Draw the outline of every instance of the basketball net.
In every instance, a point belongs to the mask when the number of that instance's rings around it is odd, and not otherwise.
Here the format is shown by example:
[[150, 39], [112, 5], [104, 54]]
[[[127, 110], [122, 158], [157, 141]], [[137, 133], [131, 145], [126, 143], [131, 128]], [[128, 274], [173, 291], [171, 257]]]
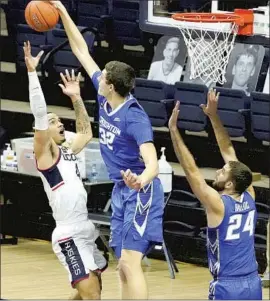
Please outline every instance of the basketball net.
[[209, 83], [217, 82], [223, 85], [226, 81], [225, 75], [227, 66], [231, 52], [234, 46], [234, 42], [238, 31], [238, 25], [232, 21], [231, 26], [228, 30], [228, 23], [217, 23], [219, 29], [215, 31], [211, 31], [211, 33], [202, 27], [196, 26], [196, 28], [190, 26], [190, 22], [181, 21], [176, 25], [181, 32], [185, 42], [187, 49], [190, 62], [190, 79], [200, 78], [205, 84], [209, 85]]

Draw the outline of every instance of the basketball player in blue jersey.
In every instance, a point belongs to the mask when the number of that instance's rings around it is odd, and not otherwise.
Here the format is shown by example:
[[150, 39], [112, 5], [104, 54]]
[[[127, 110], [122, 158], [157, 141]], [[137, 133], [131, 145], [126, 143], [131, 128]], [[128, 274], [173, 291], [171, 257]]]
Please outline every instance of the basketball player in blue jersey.
[[112, 211], [110, 244], [114, 249], [119, 261], [118, 265], [122, 287], [122, 299], [144, 299], [148, 297], [147, 287], [141, 265], [141, 261], [144, 255], [153, 243], [163, 241], [163, 231], [162, 222], [163, 218], [164, 198], [162, 186], [158, 177], [158, 164], [156, 151], [153, 142], [153, 133], [149, 118], [137, 101], [130, 93], [135, 83], [135, 71], [125, 63], [114, 61], [107, 64], [102, 72], [90, 55], [84, 39], [60, 1], [52, 1], [59, 11], [65, 29], [73, 52], [86, 70], [98, 92], [99, 116], [99, 131], [101, 152], [111, 179], [115, 184], [112, 194]]
[[92, 222], [88, 219], [87, 200], [87, 194], [80, 177], [78, 168], [76, 155], [82, 150], [92, 137], [92, 132], [89, 118], [80, 95], [79, 76], [75, 77], [73, 70], [71, 76], [67, 70], [65, 75], [61, 74], [63, 82], [60, 86], [65, 94], [71, 98], [76, 116], [76, 134], [72, 143], [65, 142], [65, 132], [64, 127], [57, 115], [52, 113], [47, 114], [46, 104], [36, 71], [42, 52], [36, 57], [31, 56], [31, 46], [28, 41], [24, 46], [25, 61], [28, 72], [29, 84], [30, 107], [35, 119], [34, 150], [38, 172], [40, 176], [51, 207], [56, 226], [52, 234], [52, 247], [59, 260], [68, 272], [72, 287], [78, 289], [72, 299], [79, 300], [100, 299], [101, 291], [101, 273], [107, 266], [106, 261], [95, 245], [95, 228]]
[[256, 261], [254, 243], [254, 236], [257, 214], [255, 203], [255, 193], [252, 185], [252, 174], [249, 168], [238, 160], [228, 134], [223, 126], [217, 113], [218, 94], [211, 90], [208, 95], [208, 99], [207, 106], [202, 105], [203, 112], [210, 118], [222, 156], [225, 162], [223, 168], [217, 171], [215, 180], [213, 184], [214, 189], [207, 185], [191, 154], [185, 144], [177, 128], [177, 120], [179, 112], [179, 102], [177, 102], [169, 122], [169, 126], [175, 152], [179, 161], [180, 161], [192, 190], [201, 202], [206, 210], [208, 230], [207, 231], [207, 243], [209, 268], [213, 278], [209, 291], [209, 299], [230, 300], [235, 299], [254, 300], [258, 300], [262, 299], [262, 294], [261, 281], [258, 275], [258, 266]]

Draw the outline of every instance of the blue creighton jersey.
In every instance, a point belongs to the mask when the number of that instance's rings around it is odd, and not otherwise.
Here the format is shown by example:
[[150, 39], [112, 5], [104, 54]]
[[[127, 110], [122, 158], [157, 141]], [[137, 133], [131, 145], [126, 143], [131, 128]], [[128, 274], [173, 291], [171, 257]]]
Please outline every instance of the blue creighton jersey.
[[[138, 174], [142, 173], [145, 167], [144, 163], [140, 155], [139, 146], [144, 143], [153, 141], [153, 134], [151, 124], [147, 115], [143, 109], [132, 95], [129, 95], [124, 103], [112, 111], [110, 106], [105, 97], [98, 95], [99, 109], [99, 137], [101, 153], [108, 170], [109, 175], [111, 180], [115, 181], [122, 180], [122, 177], [120, 171], [128, 169]], [[99, 86], [98, 78], [101, 74], [101, 72], [97, 72], [93, 75], [92, 80], [97, 91]]]
[[258, 266], [256, 261], [254, 243], [254, 235], [257, 217], [257, 213], [254, 200], [248, 192], [244, 192], [241, 197], [241, 201], [237, 201], [227, 195], [221, 195], [225, 208], [225, 214], [222, 223], [216, 228], [208, 228], [207, 238], [208, 260], [209, 268], [214, 278], [245, 276], [257, 271]]

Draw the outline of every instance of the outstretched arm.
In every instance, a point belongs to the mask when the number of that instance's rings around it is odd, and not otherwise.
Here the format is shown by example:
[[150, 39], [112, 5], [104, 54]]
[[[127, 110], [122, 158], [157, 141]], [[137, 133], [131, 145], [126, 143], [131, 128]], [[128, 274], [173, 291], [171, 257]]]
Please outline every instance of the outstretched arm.
[[57, 8], [62, 20], [66, 33], [67, 34], [72, 51], [74, 54], [78, 59], [83, 66], [86, 71], [91, 78], [96, 71], [100, 71], [100, 69], [93, 59], [89, 53], [87, 45], [82, 35], [73, 21], [69, 15], [64, 5], [59, 1], [49, 1]]
[[[217, 141], [221, 154], [226, 164], [230, 161], [238, 161], [238, 159], [236, 155], [235, 150], [231, 141], [229, 135], [227, 131], [223, 125], [217, 111], [219, 95], [215, 90], [210, 90], [208, 94], [207, 105], [201, 105], [201, 107], [206, 115], [208, 116], [211, 122]], [[255, 193], [254, 189], [252, 185], [248, 188], [248, 192], [255, 198]]]
[[238, 161], [235, 151], [227, 131], [223, 125], [219, 116], [217, 112], [218, 101], [219, 95], [215, 90], [210, 90], [208, 94], [207, 105], [201, 105], [201, 107], [206, 115], [208, 116], [210, 120], [213, 127], [214, 131], [221, 154], [226, 164], [230, 161]]
[[172, 140], [175, 152], [177, 157], [183, 168], [189, 183], [193, 192], [202, 203], [208, 212], [213, 212], [217, 214], [223, 214], [224, 210], [224, 206], [221, 200], [220, 196], [217, 191], [210, 187], [205, 181], [196, 164], [192, 155], [185, 144], [177, 128], [177, 120], [179, 112], [179, 102], [177, 102], [171, 117], [169, 121], [169, 127]]
[[46, 104], [42, 89], [41, 88], [38, 76], [36, 72], [36, 68], [43, 53], [42, 50], [35, 58], [31, 54], [31, 46], [29, 41], [24, 43], [24, 47], [23, 48], [25, 57], [25, 61], [28, 73], [29, 83], [29, 91], [30, 107], [35, 119], [34, 149], [35, 155], [38, 162], [40, 168], [46, 168], [52, 165], [53, 161], [51, 149], [52, 140], [49, 135], [48, 130], [48, 120]]
[[92, 132], [91, 124], [84, 104], [80, 94], [80, 72], [76, 78], [75, 74], [73, 69], [70, 75], [67, 69], [66, 71], [66, 77], [61, 73], [60, 75], [62, 79], [63, 83], [58, 85], [62, 88], [63, 93], [70, 97], [71, 101], [72, 101], [76, 117], [76, 135], [71, 145], [70, 146], [72, 150], [75, 154], [79, 153], [92, 138], [93, 137]]

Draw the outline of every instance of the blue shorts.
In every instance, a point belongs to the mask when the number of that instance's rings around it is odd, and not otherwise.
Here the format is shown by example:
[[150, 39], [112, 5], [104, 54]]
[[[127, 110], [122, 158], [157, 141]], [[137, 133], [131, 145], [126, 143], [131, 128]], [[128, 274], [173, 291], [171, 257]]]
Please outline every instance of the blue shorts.
[[226, 278], [217, 280], [213, 280], [210, 284], [209, 293], [209, 300], [262, 300], [262, 287], [261, 280], [257, 272], [248, 276], [242, 277]]
[[164, 195], [162, 186], [159, 179], [155, 178], [150, 184], [146, 186], [138, 192], [126, 186], [123, 181], [115, 184], [112, 193], [112, 206], [111, 229], [110, 245], [115, 251], [117, 257], [120, 258], [122, 249], [139, 251], [144, 255], [153, 243], [163, 243], [163, 223], [164, 201]]

